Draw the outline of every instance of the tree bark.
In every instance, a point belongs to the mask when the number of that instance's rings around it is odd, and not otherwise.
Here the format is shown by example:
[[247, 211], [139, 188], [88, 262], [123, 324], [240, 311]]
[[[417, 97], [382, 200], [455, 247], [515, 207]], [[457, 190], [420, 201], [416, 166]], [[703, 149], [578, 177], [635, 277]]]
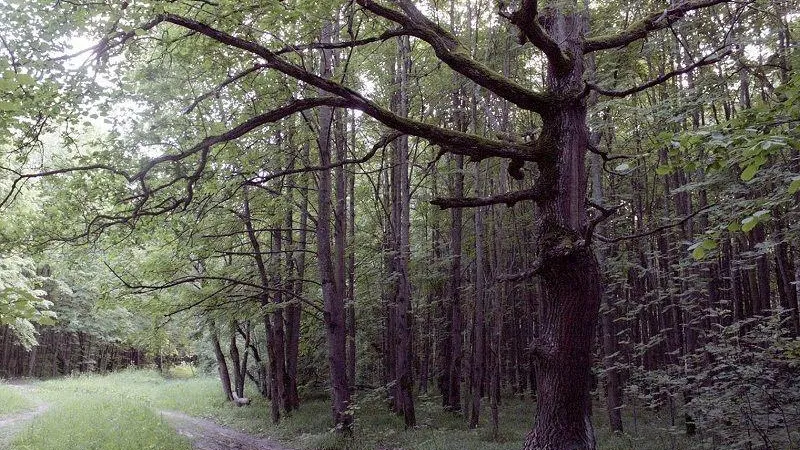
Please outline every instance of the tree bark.
[[[551, 194], [537, 199], [542, 221], [539, 238], [541, 265], [540, 272], [544, 294], [539, 335], [535, 344], [537, 395], [537, 413], [534, 427], [526, 439], [524, 450], [595, 450], [596, 444], [591, 419], [590, 383], [592, 359], [592, 343], [598, 319], [601, 291], [599, 267], [592, 248], [583, 241], [586, 224], [585, 201], [586, 191], [585, 154], [588, 144], [585, 99], [580, 99], [553, 107], [553, 112], [544, 115], [540, 144], [557, 150], [557, 159], [539, 164], [540, 182], [545, 183]], [[583, 37], [589, 21], [582, 13], [554, 11], [543, 17], [545, 29], [556, 42], [560, 42], [569, 54], [579, 55], [583, 52]], [[578, 57], [567, 72], [549, 63], [548, 68], [547, 87], [550, 92], [579, 92], [583, 87], [584, 61]]]

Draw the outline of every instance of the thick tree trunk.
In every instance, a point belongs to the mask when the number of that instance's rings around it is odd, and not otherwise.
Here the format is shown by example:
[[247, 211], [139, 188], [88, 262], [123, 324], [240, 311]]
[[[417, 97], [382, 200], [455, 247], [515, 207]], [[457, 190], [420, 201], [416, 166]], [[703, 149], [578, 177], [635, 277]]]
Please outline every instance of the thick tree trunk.
[[[534, 428], [526, 439], [524, 450], [595, 450], [596, 444], [591, 419], [590, 383], [592, 359], [592, 343], [598, 320], [601, 291], [601, 282], [598, 263], [592, 250], [583, 240], [586, 227], [586, 180], [585, 155], [588, 143], [585, 100], [580, 99], [556, 106], [550, 114], [545, 114], [540, 144], [557, 150], [557, 160], [540, 164], [540, 181], [549, 192], [537, 200], [542, 222], [539, 239], [541, 264], [540, 274], [544, 291], [539, 334], [533, 345], [536, 360], [537, 412]], [[587, 18], [580, 13], [555, 13], [544, 17], [546, 31], [572, 55], [581, 55], [583, 35], [587, 26]], [[579, 92], [583, 87], [583, 58], [576, 58], [568, 73], [561, 73], [551, 65], [548, 69], [547, 88], [554, 93]]]

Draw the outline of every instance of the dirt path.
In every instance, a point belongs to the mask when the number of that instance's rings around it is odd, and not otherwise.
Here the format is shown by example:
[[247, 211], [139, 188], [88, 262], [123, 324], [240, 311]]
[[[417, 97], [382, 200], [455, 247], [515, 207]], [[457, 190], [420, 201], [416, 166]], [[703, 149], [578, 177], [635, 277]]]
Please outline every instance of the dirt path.
[[259, 438], [219, 425], [212, 421], [193, 417], [174, 411], [160, 411], [161, 416], [180, 434], [189, 438], [195, 450], [291, 450], [274, 441], [263, 438]]
[[32, 401], [35, 405], [33, 409], [17, 413], [14, 413], [0, 416], [0, 448], [8, 448], [15, 433], [21, 430], [25, 424], [29, 422], [49, 409], [50, 405], [47, 403], [38, 399], [35, 394], [35, 388], [29, 385], [17, 385], [9, 384], [20, 391], [24, 396]]

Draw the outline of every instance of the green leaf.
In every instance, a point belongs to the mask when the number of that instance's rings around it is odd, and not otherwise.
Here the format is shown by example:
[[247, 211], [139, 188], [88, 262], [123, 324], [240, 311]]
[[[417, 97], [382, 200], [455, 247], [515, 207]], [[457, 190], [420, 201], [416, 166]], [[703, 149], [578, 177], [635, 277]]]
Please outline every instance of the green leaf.
[[793, 177], [788, 189], [788, 194], [793, 195], [799, 191], [800, 191], [800, 176], [796, 176], [794, 177]]
[[13, 91], [16, 87], [16, 83], [13, 82], [13, 80], [5, 78], [0, 78], [0, 91]]
[[755, 217], [751, 216], [749, 216], [744, 219], [743, 219], [741, 223], [742, 225], [741, 230], [744, 232], [748, 232], [752, 230], [758, 223], [758, 221]]
[[750, 181], [755, 175], [761, 166], [753, 163], [745, 168], [739, 177], [744, 181]]
[[755, 175], [756, 177], [756, 172], [758, 172], [758, 166], [755, 164], [750, 164], [749, 166], [745, 167], [745, 168], [742, 172], [741, 179], [742, 177], [742, 181], [748, 181], [752, 180]]
[[31, 85], [35, 84], [36, 81], [34, 77], [28, 74], [22, 73], [17, 75], [17, 80], [20, 84]]
[[673, 170], [670, 166], [666, 165], [662, 165], [657, 167], [655, 171], [657, 175], [662, 176], [670, 174]]
[[769, 213], [771, 212], [768, 210], [759, 210], [753, 214], [753, 217], [760, 220], [768, 218]]
[[701, 243], [701, 247], [705, 249], [706, 250], [711, 250], [716, 249], [718, 245], [716, 241], [712, 239], [706, 239]]
[[716, 241], [712, 239], [704, 239], [704, 240], [697, 242], [693, 244], [687, 249], [691, 251], [692, 257], [696, 260], [702, 260], [706, 255], [708, 251], [716, 249], [718, 245]]
[[20, 105], [14, 102], [0, 100], [0, 112], [15, 112], [20, 110]]

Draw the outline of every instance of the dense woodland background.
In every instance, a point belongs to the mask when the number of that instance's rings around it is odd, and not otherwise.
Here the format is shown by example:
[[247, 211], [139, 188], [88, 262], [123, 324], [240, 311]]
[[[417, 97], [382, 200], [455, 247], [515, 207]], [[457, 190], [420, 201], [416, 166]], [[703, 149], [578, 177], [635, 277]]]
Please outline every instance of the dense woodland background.
[[[450, 2], [186, 1], [171, 2], [0, 1], [0, 205], [0, 377], [45, 377], [147, 364], [165, 366], [193, 358], [218, 373], [230, 400], [261, 395], [270, 398], [273, 422], [301, 407], [305, 395], [331, 393], [334, 424], [346, 431], [358, 411], [354, 393], [381, 394], [409, 427], [415, 425], [415, 397], [440, 394], [442, 409], [463, 415], [466, 424], [498, 430], [498, 406], [513, 396], [537, 401], [537, 372], [546, 362], [540, 342], [560, 311], [547, 306], [554, 289], [543, 272], [550, 250], [585, 246], [600, 267], [599, 310], [580, 325], [559, 327], [566, 338], [586, 335], [590, 380], [563, 379], [568, 389], [591, 391], [593, 415], [607, 415], [612, 428], [623, 433], [622, 410], [660, 411], [676, 430], [711, 448], [796, 448], [800, 443], [800, 251], [798, 247], [800, 183], [800, 51], [800, 10], [793, 0], [634, 2]], [[586, 137], [572, 182], [579, 186], [580, 238], [552, 237], [540, 182], [551, 174], [539, 144], [553, 131], [548, 110], [574, 101], [588, 111]], [[589, 38], [580, 61], [567, 51], [567, 61], [580, 65], [579, 90], [558, 98], [553, 88], [563, 58], [548, 45], [558, 17], [587, 18]], [[550, 92], [556, 107], [525, 106], [515, 92]], [[586, 273], [578, 266], [570, 281], [580, 288]]]

